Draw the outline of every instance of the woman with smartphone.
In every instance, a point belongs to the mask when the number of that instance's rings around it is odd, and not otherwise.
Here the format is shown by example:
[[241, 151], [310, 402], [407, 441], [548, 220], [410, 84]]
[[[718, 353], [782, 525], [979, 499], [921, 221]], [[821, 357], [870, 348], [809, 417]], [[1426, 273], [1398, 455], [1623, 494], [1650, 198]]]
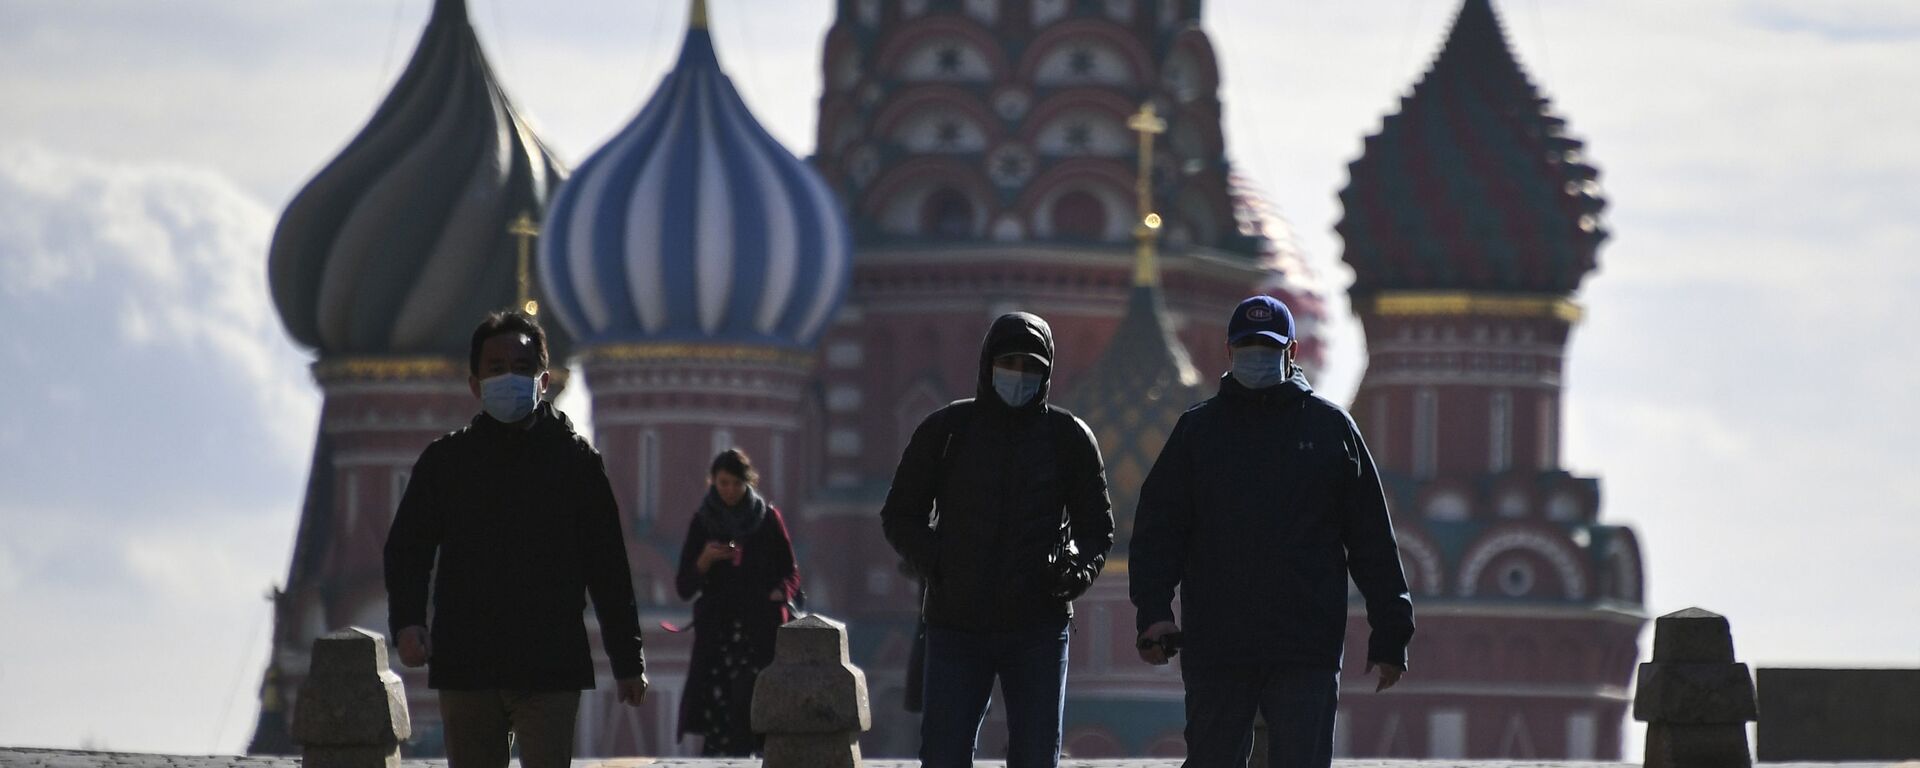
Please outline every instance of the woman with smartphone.
[[799, 592], [799, 576], [788, 531], [778, 510], [756, 492], [758, 477], [747, 454], [736, 448], [719, 453], [709, 468], [709, 490], [691, 522], [680, 556], [676, 585], [680, 597], [694, 601], [693, 628], [695, 635], [687, 683], [681, 700], [679, 733], [703, 736], [703, 756], [747, 756], [759, 751], [760, 743], [750, 728], [751, 696], [756, 675], [773, 661], [776, 628], [789, 619], [789, 603]]

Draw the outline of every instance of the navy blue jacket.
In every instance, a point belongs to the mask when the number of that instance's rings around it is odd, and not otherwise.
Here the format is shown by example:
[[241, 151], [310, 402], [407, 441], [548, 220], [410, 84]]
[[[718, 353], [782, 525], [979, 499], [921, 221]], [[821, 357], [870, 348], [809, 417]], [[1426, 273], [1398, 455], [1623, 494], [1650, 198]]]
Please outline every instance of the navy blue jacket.
[[1346, 623], [1349, 573], [1364, 597], [1372, 630], [1367, 659], [1406, 667], [1406, 649], [1414, 630], [1411, 603], [1379, 477], [1355, 424], [1342, 408], [1314, 394], [1303, 375], [1297, 373], [1289, 382], [1258, 390], [1247, 389], [1230, 375], [1222, 377], [1219, 394], [1187, 411], [1178, 422], [1143, 485], [1130, 546], [1130, 590], [1139, 629], [1174, 618], [1171, 602], [1179, 588], [1188, 669], [1266, 662], [1337, 669], [1341, 663]]

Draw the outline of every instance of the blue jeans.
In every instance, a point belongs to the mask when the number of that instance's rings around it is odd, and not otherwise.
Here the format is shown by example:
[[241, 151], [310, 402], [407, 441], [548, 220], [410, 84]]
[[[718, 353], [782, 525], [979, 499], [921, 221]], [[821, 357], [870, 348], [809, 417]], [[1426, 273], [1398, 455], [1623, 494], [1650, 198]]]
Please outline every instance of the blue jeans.
[[1059, 763], [1068, 650], [1068, 628], [991, 632], [975, 632], [931, 626], [927, 629], [920, 759], [922, 768], [957, 768], [971, 766], [980, 727], [989, 704], [994, 679], [998, 677], [1006, 700], [1008, 724], [1008, 768], [1052, 768]]
[[1330, 764], [1339, 681], [1338, 670], [1266, 664], [1200, 671], [1183, 670], [1186, 692], [1187, 724], [1185, 734], [1188, 755], [1184, 768], [1246, 768], [1252, 745], [1252, 726], [1256, 709], [1264, 714], [1268, 729], [1269, 768], [1327, 768]]

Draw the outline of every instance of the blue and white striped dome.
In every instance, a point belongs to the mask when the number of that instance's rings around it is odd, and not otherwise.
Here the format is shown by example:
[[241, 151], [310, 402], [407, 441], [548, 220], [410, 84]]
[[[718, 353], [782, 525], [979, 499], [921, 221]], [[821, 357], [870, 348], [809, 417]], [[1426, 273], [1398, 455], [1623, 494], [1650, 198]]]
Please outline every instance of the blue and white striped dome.
[[850, 240], [844, 214], [820, 177], [771, 137], [749, 112], [718, 63], [705, 21], [704, 3], [697, 0], [679, 59], [636, 118], [583, 164], [557, 194], [546, 222], [539, 255], [540, 276], [558, 318], [583, 346], [643, 343], [707, 343], [810, 347], [838, 308], [850, 274]]

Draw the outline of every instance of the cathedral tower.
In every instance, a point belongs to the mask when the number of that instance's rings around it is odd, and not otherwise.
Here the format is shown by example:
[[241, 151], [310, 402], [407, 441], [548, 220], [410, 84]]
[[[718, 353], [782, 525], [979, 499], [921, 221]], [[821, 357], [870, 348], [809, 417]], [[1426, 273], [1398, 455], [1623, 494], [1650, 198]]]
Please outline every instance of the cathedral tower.
[[[250, 752], [290, 752], [287, 727], [313, 638], [348, 624], [387, 631], [382, 555], [385, 537], [414, 461], [432, 440], [467, 423], [480, 410], [468, 387], [469, 338], [484, 314], [544, 298], [527, 276], [530, 243], [512, 232], [513, 222], [538, 220], [565, 172], [522, 120], [494, 78], [469, 22], [464, 0], [436, 0], [427, 27], [407, 67], [367, 125], [287, 206], [270, 245], [269, 274], [273, 299], [290, 336], [317, 354], [312, 371], [325, 396], [306, 498], [285, 588], [275, 597], [275, 626], [262, 698], [262, 716]], [[416, 737], [408, 753], [429, 756], [441, 750], [437, 698], [428, 693], [424, 670], [400, 669], [408, 687]], [[563, 361], [570, 345], [566, 332], [549, 324], [552, 358]]]
[[[1221, 129], [1218, 65], [1195, 0], [842, 0], [825, 43], [815, 164], [848, 209], [855, 248], [848, 303], [825, 333], [817, 378], [823, 394], [823, 489], [805, 515], [809, 535], [857, 554], [818, 561], [808, 586], [818, 606], [849, 617], [856, 659], [867, 671], [876, 703], [874, 729], [864, 743], [872, 754], [911, 754], [918, 726], [898, 707], [917, 610], [917, 584], [903, 576], [873, 521], [907, 438], [925, 415], [952, 400], [973, 395], [980, 337], [994, 316], [1013, 310], [1035, 310], [1052, 324], [1058, 346], [1054, 389], [1070, 407], [1082, 402], [1078, 387], [1132, 313], [1142, 157], [1147, 155], [1145, 197], [1158, 215], [1159, 275], [1152, 313], [1136, 315], [1162, 353], [1184, 348], [1199, 379], [1225, 368], [1224, 320], [1242, 298], [1264, 289], [1283, 294], [1310, 329], [1322, 311], [1283, 229], [1233, 171]], [[1068, 707], [1068, 747], [1079, 756], [1167, 751], [1162, 729], [1131, 726], [1178, 710], [1178, 696], [1150, 673], [1117, 664], [1102, 668], [1149, 678], [1153, 701], [1142, 706], [1139, 681], [1116, 677], [1092, 686], [1077, 678]], [[1132, 654], [1130, 638], [1096, 630], [1075, 634], [1075, 674]], [[1166, 125], [1143, 146], [1128, 122], [1148, 104]], [[1149, 460], [1129, 453], [1134, 471], [1109, 478], [1117, 496], [1130, 497]], [[1124, 560], [1113, 560], [1102, 583], [1124, 599]], [[983, 755], [996, 754], [1001, 729], [983, 729]], [[1187, 388], [1162, 389], [1167, 403], [1194, 396]], [[1111, 392], [1114, 402], [1148, 393]], [[1106, 619], [1130, 627], [1127, 615]]]
[[[649, 675], [654, 685], [638, 718], [607, 694], [583, 702], [580, 738], [606, 754], [670, 754], [676, 749], [677, 707], [690, 650], [690, 635], [658, 632], [656, 620], [687, 627], [691, 609], [672, 588], [680, 547], [706, 489], [709, 464], [719, 451], [738, 446], [753, 456], [766, 497], [791, 519], [803, 511], [816, 474], [819, 398], [811, 380], [814, 343], [840, 306], [850, 264], [850, 238], [838, 202], [815, 172], [777, 143], [751, 115], [719, 64], [702, 0], [694, 0], [678, 60], [635, 118], [589, 157], [558, 194], [544, 226], [538, 273], [552, 292], [554, 313], [582, 347], [581, 367], [591, 396], [595, 438], [619, 501], [648, 639]], [[811, 562], [801, 553], [802, 576], [809, 579]], [[807, 539], [803, 526], [795, 526], [796, 543]]]
[[[1349, 756], [1496, 759], [1618, 759], [1638, 636], [1645, 621], [1640, 553], [1632, 530], [1599, 522], [1599, 482], [1565, 472], [1559, 454], [1565, 346], [1582, 309], [1572, 300], [1604, 237], [1597, 172], [1517, 64], [1489, 0], [1466, 0], [1435, 63], [1352, 165], [1338, 230], [1357, 278], [1350, 292], [1369, 339], [1369, 366], [1353, 406], [1387, 486], [1420, 624], [1407, 681], [1383, 696], [1350, 685], [1342, 703], [1337, 750]], [[1366, 625], [1357, 604], [1348, 634], [1364, 643]], [[1349, 680], [1365, 660], [1349, 655]]]

